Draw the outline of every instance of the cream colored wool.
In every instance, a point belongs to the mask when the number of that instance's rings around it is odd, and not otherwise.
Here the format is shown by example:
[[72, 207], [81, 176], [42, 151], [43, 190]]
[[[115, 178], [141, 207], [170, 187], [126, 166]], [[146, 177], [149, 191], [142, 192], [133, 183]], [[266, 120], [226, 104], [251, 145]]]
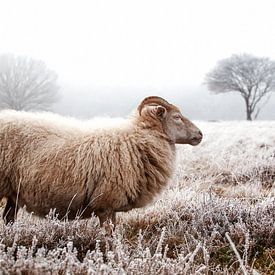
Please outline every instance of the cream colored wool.
[[167, 183], [172, 174], [175, 155], [175, 146], [164, 131], [163, 122], [158, 117], [154, 118], [146, 112], [138, 114], [122, 127], [96, 130], [88, 127], [83, 127], [84, 122], [76, 123], [56, 115], [10, 111], [1, 111], [0, 116], [0, 199], [6, 197], [8, 201], [4, 214], [7, 222], [13, 221], [17, 211], [16, 204], [20, 207], [26, 206], [27, 211], [31, 211], [40, 216], [46, 216], [51, 209], [55, 209], [60, 218], [65, 217], [72, 219], [79, 215], [83, 218], [89, 218], [93, 212], [100, 217], [102, 223], [108, 218], [115, 218], [115, 212], [122, 211], [127, 211], [133, 208], [142, 207], [149, 203], [156, 194], [160, 192]]

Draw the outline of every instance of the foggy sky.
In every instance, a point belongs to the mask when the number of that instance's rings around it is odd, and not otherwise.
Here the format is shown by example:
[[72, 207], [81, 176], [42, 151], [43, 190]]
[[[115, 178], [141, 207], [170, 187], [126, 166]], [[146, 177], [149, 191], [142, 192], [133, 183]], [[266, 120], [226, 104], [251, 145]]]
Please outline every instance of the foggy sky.
[[[85, 1], [48, 1], [36, 0], [14, 1], [0, 1], [0, 54], [11, 53], [18, 55], [26, 55], [45, 61], [48, 67], [56, 71], [59, 77], [59, 83], [62, 96], [61, 101], [55, 105], [54, 110], [61, 113], [82, 117], [89, 117], [95, 115], [125, 115], [134, 108], [143, 97], [149, 95], [161, 95], [182, 107], [189, 116], [198, 119], [240, 119], [245, 118], [244, 104], [237, 95], [210, 95], [203, 83], [205, 74], [214, 67], [217, 61], [234, 53], [247, 53], [259, 56], [268, 56], [275, 59], [275, 2], [271, 0], [254, 1], [242, 0], [224, 1], [220, 0], [166, 1], [97, 0]], [[275, 119], [275, 92], [272, 99], [259, 116], [262, 119]]]

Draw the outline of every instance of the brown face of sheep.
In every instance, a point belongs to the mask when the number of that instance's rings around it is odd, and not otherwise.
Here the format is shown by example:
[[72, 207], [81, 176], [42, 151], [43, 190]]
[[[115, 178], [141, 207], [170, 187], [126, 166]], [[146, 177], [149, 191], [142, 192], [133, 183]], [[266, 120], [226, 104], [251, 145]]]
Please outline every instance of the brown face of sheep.
[[[199, 144], [201, 141], [203, 136], [201, 131], [189, 120], [182, 115], [179, 109], [175, 106], [165, 101], [167, 104], [160, 105], [156, 103], [151, 102], [147, 105], [143, 105], [142, 108], [139, 108], [140, 114], [142, 116], [146, 116], [146, 118], [150, 117], [151, 122], [153, 121], [157, 124], [162, 125], [163, 132], [167, 135], [171, 143], [178, 144], [189, 144], [194, 146]], [[162, 103], [161, 101], [157, 103]]]
[[189, 120], [183, 116], [177, 108], [171, 112], [167, 112], [167, 111], [164, 107], [160, 106], [156, 107], [162, 109], [164, 108], [166, 110], [162, 110], [164, 116], [163, 119], [163, 127], [164, 131], [173, 142], [177, 144], [189, 144], [194, 146], [199, 144], [201, 141], [203, 136], [201, 131]]

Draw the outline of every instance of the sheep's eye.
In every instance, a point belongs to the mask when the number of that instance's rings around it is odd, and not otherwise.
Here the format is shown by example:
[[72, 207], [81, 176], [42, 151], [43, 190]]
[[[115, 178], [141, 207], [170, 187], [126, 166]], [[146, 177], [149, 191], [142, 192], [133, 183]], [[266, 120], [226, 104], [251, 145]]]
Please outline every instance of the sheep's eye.
[[181, 116], [180, 115], [176, 115], [172, 117], [176, 120], [180, 120], [181, 118]]

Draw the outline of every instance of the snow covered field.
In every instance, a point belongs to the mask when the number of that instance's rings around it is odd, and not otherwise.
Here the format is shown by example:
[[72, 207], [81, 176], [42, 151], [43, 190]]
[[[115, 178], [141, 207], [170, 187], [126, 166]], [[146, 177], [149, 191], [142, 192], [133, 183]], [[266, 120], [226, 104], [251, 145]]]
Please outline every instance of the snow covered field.
[[199, 146], [177, 145], [177, 163], [174, 176], [166, 190], [158, 197], [154, 203], [146, 208], [119, 215], [118, 224], [111, 237], [99, 227], [97, 218], [93, 217], [89, 220], [68, 222], [56, 220], [51, 214], [47, 219], [38, 219], [23, 211], [18, 221], [12, 226], [0, 226], [0, 273], [49, 274], [212, 274], [250, 274], [274, 274], [275, 268], [275, 121], [239, 122], [196, 122], [204, 135], [203, 141]]

